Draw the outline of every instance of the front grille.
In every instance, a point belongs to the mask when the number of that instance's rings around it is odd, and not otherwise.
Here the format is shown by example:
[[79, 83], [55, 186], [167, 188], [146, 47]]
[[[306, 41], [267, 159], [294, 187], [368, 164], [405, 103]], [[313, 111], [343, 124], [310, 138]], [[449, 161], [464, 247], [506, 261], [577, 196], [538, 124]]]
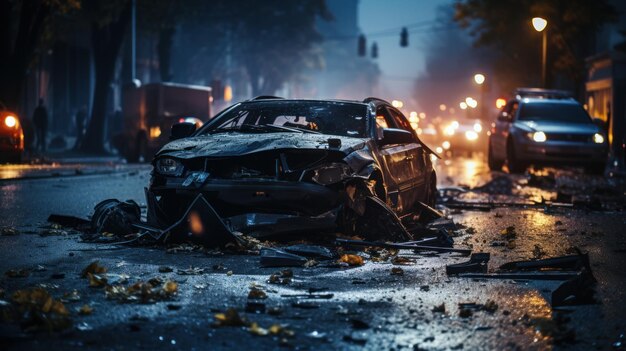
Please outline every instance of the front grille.
[[579, 134], [557, 133], [547, 133], [546, 136], [547, 141], [554, 141], [577, 142], [591, 142], [594, 136], [590, 134]]

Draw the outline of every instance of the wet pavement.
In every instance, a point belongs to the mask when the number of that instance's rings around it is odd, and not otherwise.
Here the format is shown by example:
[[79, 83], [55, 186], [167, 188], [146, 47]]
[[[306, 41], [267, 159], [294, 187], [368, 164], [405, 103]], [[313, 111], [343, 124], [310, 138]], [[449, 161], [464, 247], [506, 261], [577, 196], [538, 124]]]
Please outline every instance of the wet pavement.
[[[259, 256], [195, 250], [191, 247], [129, 247], [81, 242], [79, 234], [64, 228], [50, 227], [45, 218], [52, 212], [84, 217], [92, 211], [94, 205], [105, 198], [133, 199], [144, 205], [143, 190], [149, 179], [148, 170], [142, 169], [111, 173], [0, 182], [0, 228], [13, 227], [20, 233], [0, 236], [0, 272], [29, 269], [28, 277], [0, 277], [1, 301], [10, 301], [15, 291], [40, 285], [56, 299], [65, 297], [72, 326], [60, 332], [23, 332], [16, 323], [0, 323], [0, 341], [10, 349], [130, 349], [141, 348], [178, 349], [285, 348], [304, 349], [547, 350], [551, 349], [602, 350], [621, 349], [626, 328], [625, 308], [626, 278], [622, 267], [626, 252], [626, 216], [617, 210], [539, 206], [497, 207], [488, 211], [445, 210], [462, 229], [456, 231], [455, 246], [491, 253], [490, 273], [504, 262], [572, 254], [576, 248], [589, 253], [592, 271], [597, 280], [594, 304], [552, 308], [550, 294], [561, 283], [557, 281], [472, 279], [446, 276], [445, 265], [468, 260], [455, 254], [419, 255], [403, 249], [398, 255], [410, 259], [407, 266], [375, 261], [366, 255], [364, 266], [339, 268], [291, 268], [294, 277], [285, 284], [269, 284], [269, 277], [283, 268], [260, 268]], [[503, 176], [509, 181], [489, 189], [499, 193], [475, 191], [460, 196], [465, 201], [490, 202], [522, 202], [534, 204], [557, 197], [554, 187], [529, 185], [528, 177], [489, 172], [482, 156], [440, 161], [437, 166], [440, 187], [455, 185], [475, 188]], [[109, 283], [125, 286], [159, 277], [159, 284], [171, 281], [177, 283], [177, 293], [152, 303], [123, 302], [107, 297], [103, 287], [89, 287], [89, 279], [81, 277], [82, 270], [95, 260], [108, 269]], [[571, 183], [595, 184], [598, 190], [608, 182], [604, 179], [584, 176], [577, 170], [547, 170], [556, 173], [555, 182], [564, 186]], [[249, 326], [215, 326], [216, 316], [233, 307]], [[265, 292], [268, 298], [253, 300], [266, 309], [263, 313], [245, 312], [252, 285]], [[308, 298], [311, 291], [331, 298]], [[299, 294], [307, 297], [282, 296]]]

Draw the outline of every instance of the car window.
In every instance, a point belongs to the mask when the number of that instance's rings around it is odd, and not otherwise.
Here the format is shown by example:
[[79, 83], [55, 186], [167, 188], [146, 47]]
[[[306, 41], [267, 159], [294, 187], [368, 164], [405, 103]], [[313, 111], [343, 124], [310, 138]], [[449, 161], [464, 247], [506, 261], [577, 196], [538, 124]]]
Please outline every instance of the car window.
[[365, 137], [367, 109], [366, 105], [362, 104], [343, 102], [313, 101], [266, 101], [242, 104], [228, 111], [208, 126], [200, 130], [199, 136], [217, 130], [227, 130], [251, 132], [275, 132], [277, 128], [262, 128], [269, 126], [281, 127], [311, 131], [327, 134], [356, 137]]
[[378, 139], [382, 139], [382, 129], [389, 128], [396, 128], [393, 120], [386, 108], [383, 106], [379, 106], [376, 111], [376, 135]]
[[567, 103], [535, 102], [522, 104], [519, 115], [519, 120], [538, 121], [551, 121], [577, 123], [591, 123], [592, 120], [582, 106], [578, 104]]
[[413, 130], [410, 123], [407, 118], [398, 111], [394, 109], [389, 108], [390, 115], [392, 116], [397, 127], [398, 128], [403, 129], [412, 133], [413, 133]]

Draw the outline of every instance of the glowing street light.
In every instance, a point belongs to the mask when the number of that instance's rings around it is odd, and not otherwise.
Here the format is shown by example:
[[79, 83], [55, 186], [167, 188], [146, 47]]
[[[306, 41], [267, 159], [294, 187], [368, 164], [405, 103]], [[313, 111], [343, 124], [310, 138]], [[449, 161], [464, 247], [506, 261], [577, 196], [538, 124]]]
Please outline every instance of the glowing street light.
[[535, 30], [539, 32], [542, 32], [547, 26], [547, 20], [543, 19], [545, 18], [538, 17], [534, 17], [532, 20], [532, 24]]
[[460, 101], [459, 107], [463, 110], [467, 109], [468, 106], [467, 103], [462, 101], [461, 103]]
[[547, 46], [547, 32], [546, 28], [548, 23], [546, 19], [539, 17], [534, 17], [532, 20], [532, 24], [535, 30], [543, 33], [542, 38], [542, 87], [546, 88], [546, 68]]
[[467, 97], [465, 100], [466, 105], [472, 108], [476, 108], [479, 102], [471, 97]]
[[441, 112], [442, 111], [445, 111], [447, 107], [446, 106], [445, 104], [440, 104], [439, 108]]
[[500, 109], [506, 105], [506, 100], [503, 98], [498, 98], [495, 103], [497, 109]]
[[392, 106], [396, 108], [402, 108], [403, 106], [404, 105], [402, 101], [398, 100], [392, 100]]
[[486, 86], [482, 84], [485, 83], [486, 77], [482, 73], [478, 73], [474, 75], [474, 82], [479, 86], [480, 90], [480, 99], [481, 105], [480, 114], [480, 118], [484, 118], [484, 110], [485, 92]]
[[486, 79], [484, 75], [480, 73], [478, 73], [474, 75], [474, 80], [476, 84], [481, 85], [485, 82], [485, 78]]

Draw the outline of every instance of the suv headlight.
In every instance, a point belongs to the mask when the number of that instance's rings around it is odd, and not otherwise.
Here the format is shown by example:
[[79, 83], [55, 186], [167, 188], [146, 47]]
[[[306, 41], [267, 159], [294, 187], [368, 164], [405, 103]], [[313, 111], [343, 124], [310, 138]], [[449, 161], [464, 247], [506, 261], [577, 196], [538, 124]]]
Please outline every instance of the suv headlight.
[[546, 135], [544, 132], [538, 131], [539, 132], [529, 133], [528, 132], [528, 136], [533, 140], [536, 142], [545, 142], [547, 139]]
[[313, 170], [313, 175], [311, 179], [315, 182], [321, 185], [327, 185], [337, 183], [347, 178], [351, 177], [353, 172], [347, 164], [339, 163], [331, 163], [320, 167]]
[[599, 133], [595, 133], [593, 136], [593, 139], [594, 143], [600, 144], [604, 143], [605, 139], [603, 135]]
[[156, 161], [155, 168], [158, 173], [162, 175], [173, 176], [181, 176], [183, 172], [183, 166], [180, 161], [173, 158], [161, 158]]

